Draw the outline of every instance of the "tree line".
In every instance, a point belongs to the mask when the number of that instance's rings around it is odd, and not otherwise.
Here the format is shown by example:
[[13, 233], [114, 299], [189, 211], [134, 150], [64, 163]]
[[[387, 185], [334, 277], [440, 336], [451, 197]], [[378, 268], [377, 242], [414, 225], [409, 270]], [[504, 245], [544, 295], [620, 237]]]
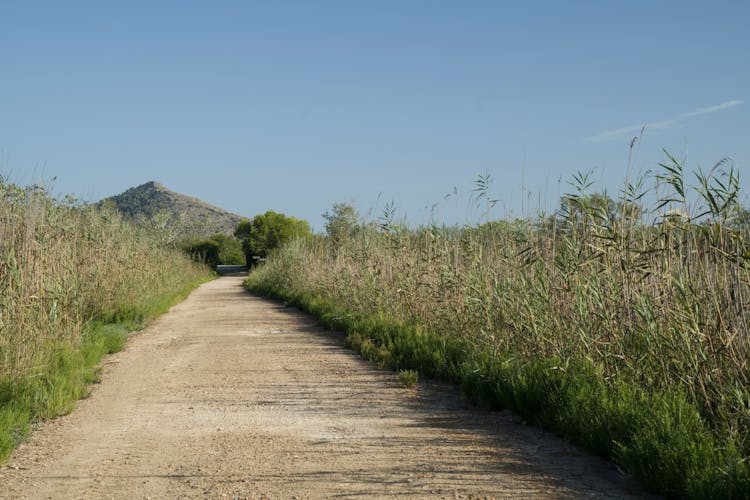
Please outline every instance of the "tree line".
[[221, 234], [216, 234], [206, 239], [194, 239], [185, 241], [182, 245], [183, 250], [196, 260], [212, 267], [222, 264], [251, 266], [259, 260], [265, 258], [270, 251], [283, 245], [295, 238], [312, 234], [307, 221], [269, 210], [263, 214], [256, 215], [253, 219], [241, 221], [237, 226], [232, 236]]

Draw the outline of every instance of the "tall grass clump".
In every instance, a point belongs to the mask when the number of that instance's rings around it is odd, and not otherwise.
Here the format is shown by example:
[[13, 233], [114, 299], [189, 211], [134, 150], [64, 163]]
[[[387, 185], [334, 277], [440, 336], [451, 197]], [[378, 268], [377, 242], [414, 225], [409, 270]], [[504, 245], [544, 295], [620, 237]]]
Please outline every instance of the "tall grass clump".
[[84, 204], [72, 198], [54, 199], [45, 186], [20, 187], [0, 178], [0, 462], [6, 460], [15, 445], [25, 436], [34, 420], [68, 412], [76, 400], [86, 394], [89, 384], [96, 379], [95, 365], [102, 355], [121, 349], [127, 331], [138, 327], [146, 319], [162, 312], [210, 274], [205, 268], [193, 263], [183, 252], [163, 246], [158, 236], [128, 224], [114, 211]]
[[[722, 160], [712, 170], [688, 172], [681, 161], [668, 154], [656, 173], [626, 184], [617, 200], [593, 191], [589, 175], [578, 174], [554, 215], [508, 221], [498, 220], [461, 228], [432, 226], [411, 230], [392, 223], [387, 213], [380, 224], [359, 225], [345, 237], [316, 237], [296, 241], [275, 253], [247, 279], [249, 289], [290, 301], [313, 313], [331, 327], [345, 329], [349, 345], [379, 363], [460, 383], [473, 399], [484, 406], [512, 408], [533, 423], [554, 429], [597, 453], [609, 458], [653, 490], [673, 497], [722, 498], [750, 496], [750, 337], [750, 244], [747, 213], [740, 204], [738, 172]], [[489, 204], [487, 177], [478, 179], [475, 199]]]

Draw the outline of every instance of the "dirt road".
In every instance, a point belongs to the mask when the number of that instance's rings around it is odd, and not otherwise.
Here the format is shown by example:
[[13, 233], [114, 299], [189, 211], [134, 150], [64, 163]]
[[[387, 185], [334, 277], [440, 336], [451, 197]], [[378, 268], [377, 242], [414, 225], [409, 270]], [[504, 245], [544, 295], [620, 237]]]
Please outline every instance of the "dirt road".
[[343, 335], [322, 331], [306, 316], [281, 304], [252, 297], [242, 289], [240, 277], [225, 277], [205, 285], [129, 341], [126, 350], [106, 359], [102, 381], [72, 414], [40, 426], [0, 472], [0, 498], [162, 498], [205, 497], [254, 498], [385, 497], [398, 496], [464, 498], [487, 497], [638, 497], [639, 490], [605, 462], [588, 456], [548, 434], [519, 424], [510, 415], [472, 410], [451, 386], [421, 382], [415, 391], [402, 387], [392, 371], [378, 369], [342, 347]]

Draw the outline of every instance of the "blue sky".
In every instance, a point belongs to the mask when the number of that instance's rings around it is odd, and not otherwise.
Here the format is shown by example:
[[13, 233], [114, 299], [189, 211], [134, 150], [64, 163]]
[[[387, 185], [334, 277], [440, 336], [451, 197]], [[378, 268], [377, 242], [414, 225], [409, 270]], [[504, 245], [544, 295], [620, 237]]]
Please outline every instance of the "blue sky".
[[[500, 215], [517, 215], [539, 206], [551, 211], [573, 172], [595, 168], [600, 185], [616, 192], [624, 180], [629, 140], [647, 125], [636, 159], [636, 169], [651, 169], [663, 158], [662, 147], [687, 157], [689, 166], [708, 166], [729, 155], [746, 180], [750, 158], [750, 33], [750, 2], [634, 1], [386, 1], [49, 2], [0, 0], [0, 172], [22, 182], [55, 176], [54, 190], [96, 200], [150, 180], [249, 217], [271, 209], [307, 219], [317, 228], [323, 227], [320, 216], [337, 201], [354, 201], [362, 212], [378, 213], [389, 200], [414, 224], [429, 221], [431, 214], [450, 223], [470, 220], [477, 215], [466, 204], [476, 175], [490, 172]], [[443, 200], [456, 187], [461, 197]]]

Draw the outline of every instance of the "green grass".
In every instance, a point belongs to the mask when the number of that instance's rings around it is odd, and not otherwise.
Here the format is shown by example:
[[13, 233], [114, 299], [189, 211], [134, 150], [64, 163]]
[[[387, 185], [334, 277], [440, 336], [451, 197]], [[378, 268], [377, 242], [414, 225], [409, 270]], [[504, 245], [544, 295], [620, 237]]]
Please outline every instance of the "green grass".
[[106, 355], [123, 350], [129, 332], [142, 328], [148, 320], [165, 312], [173, 305], [181, 301], [206, 278], [191, 283], [176, 292], [158, 297], [142, 308], [129, 307], [115, 315], [119, 322], [115, 323], [98, 320], [89, 323], [84, 331], [80, 345], [76, 349], [65, 341], [46, 348], [49, 358], [38, 373], [28, 374], [22, 378], [0, 380], [0, 463], [7, 461], [15, 447], [27, 437], [35, 422], [66, 414], [73, 410], [78, 400], [89, 395], [92, 385], [99, 381], [99, 361]]
[[511, 355], [478, 351], [466, 342], [433, 333], [417, 326], [382, 315], [358, 315], [321, 296], [295, 293], [277, 288], [251, 274], [245, 285], [251, 292], [285, 301], [311, 314], [329, 328], [346, 332], [346, 346], [381, 366], [390, 366], [400, 372], [400, 378], [415, 383], [419, 373], [460, 385], [473, 402], [487, 409], [509, 408], [532, 424], [556, 431], [593, 452], [610, 459], [653, 491], [675, 498], [746, 498], [750, 493], [750, 470], [741, 452], [716, 436], [701, 417], [696, 407], [683, 396], [674, 393], [646, 392], [636, 386], [622, 382], [607, 385], [593, 363], [582, 361], [563, 367], [558, 359], [523, 361]]
[[419, 373], [415, 370], [399, 370], [399, 382], [403, 385], [408, 388], [412, 388], [416, 387], [418, 381]]

